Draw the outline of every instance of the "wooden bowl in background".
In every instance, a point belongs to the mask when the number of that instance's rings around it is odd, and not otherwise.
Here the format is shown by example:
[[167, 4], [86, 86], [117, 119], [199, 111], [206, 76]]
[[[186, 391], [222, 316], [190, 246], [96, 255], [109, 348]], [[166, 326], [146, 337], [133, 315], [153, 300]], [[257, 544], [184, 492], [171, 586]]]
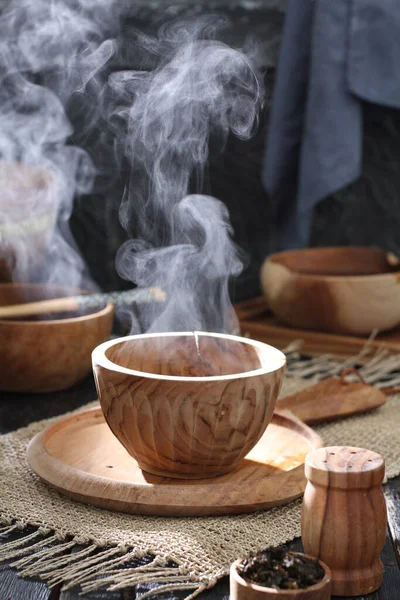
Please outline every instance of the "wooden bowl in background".
[[60, 198], [59, 183], [56, 174], [45, 167], [14, 162], [0, 161], [0, 282], [23, 281], [28, 281], [34, 269], [38, 267], [44, 259], [54, 231]]
[[[91, 369], [91, 352], [99, 344], [110, 338], [113, 320], [113, 306], [110, 302], [103, 310], [89, 314], [67, 318], [51, 316], [50, 320], [0, 320], [0, 390], [20, 392], [50, 392], [69, 388], [86, 377]], [[83, 291], [56, 286], [29, 284], [12, 284], [2, 283], [0, 287], [0, 305], [5, 305], [74, 295]]]
[[116, 437], [136, 460], [142, 470], [156, 475], [185, 478], [204, 478], [223, 474], [232, 470], [256, 444], [271, 421], [284, 373], [286, 360], [282, 352], [264, 343], [224, 334], [185, 332], [135, 335], [110, 341], [96, 348], [93, 353], [93, 368], [100, 402], [106, 421]]
[[271, 255], [264, 262], [261, 269], [261, 286], [269, 308], [278, 319], [292, 327], [336, 333], [348, 333], [358, 335], [369, 335], [375, 329], [382, 331], [391, 329], [400, 324], [400, 266], [390, 264], [387, 252], [376, 248], [358, 247], [332, 247], [283, 252]]
[[[242, 560], [239, 559], [232, 564], [230, 570], [230, 596], [231, 600], [330, 600], [331, 596], [331, 573], [329, 567], [321, 561], [318, 561], [326, 574], [321, 581], [305, 589], [293, 590], [275, 589], [254, 584], [244, 580], [237, 572], [237, 568]], [[295, 555], [298, 553], [290, 553]], [[309, 556], [304, 554], [301, 556]]]

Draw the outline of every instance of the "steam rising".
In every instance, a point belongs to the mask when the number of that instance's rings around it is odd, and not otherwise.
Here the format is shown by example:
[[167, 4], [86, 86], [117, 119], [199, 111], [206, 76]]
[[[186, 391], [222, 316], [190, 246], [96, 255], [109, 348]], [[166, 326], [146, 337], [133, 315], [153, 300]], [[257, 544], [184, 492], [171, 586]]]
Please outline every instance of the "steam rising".
[[[133, 43], [128, 53], [144, 70], [116, 70], [115, 65], [124, 60], [119, 24], [123, 4], [110, 1], [46, 0], [13, 0], [0, 18], [0, 187], [7, 192], [0, 196], [0, 252], [8, 258], [14, 279], [25, 281], [32, 277], [32, 265], [36, 267], [36, 280], [79, 286], [84, 270], [84, 263], [75, 248], [68, 225], [74, 198], [91, 190], [98, 171], [87, 153], [70, 142], [74, 130], [67, 116], [70, 104], [79, 96], [85, 99], [85, 113], [80, 122], [80, 135], [92, 135], [100, 120], [107, 130], [99, 133], [105, 139], [113, 131], [118, 165], [128, 162], [130, 174], [120, 211], [121, 222], [130, 237], [117, 254], [117, 269], [122, 276], [141, 287], [158, 286], [167, 293], [167, 303], [150, 307], [140, 315], [140, 328], [153, 331], [186, 330], [235, 331], [236, 324], [228, 293], [228, 279], [239, 274], [243, 266], [240, 252], [232, 240], [232, 230], [227, 209], [220, 201], [204, 194], [204, 175], [210, 151], [222, 150], [230, 134], [247, 140], [257, 125], [257, 114], [263, 98], [256, 56], [234, 49], [215, 39], [217, 32], [227, 24], [225, 20], [215, 16], [175, 22], [161, 28], [156, 39], [132, 30], [124, 33]], [[45, 270], [39, 259], [41, 252], [47, 258]]]
[[[41, 0], [18, 0], [10, 3], [0, 16], [0, 184], [2, 191], [0, 199], [0, 250], [7, 262], [7, 269], [15, 280], [24, 281], [34, 279], [47, 283], [63, 283], [73, 287], [81, 283], [84, 264], [75, 247], [68, 225], [74, 197], [91, 190], [96, 171], [89, 157], [82, 149], [66, 144], [73, 131], [65, 109], [73, 93], [81, 92], [116, 51], [114, 42], [103, 39], [106, 34], [102, 22], [110, 23], [111, 8], [106, 16], [101, 4], [86, 2], [84, 11], [76, 2]], [[36, 186], [39, 177], [41, 184]]]
[[128, 231], [135, 222], [137, 238], [126, 243], [116, 257], [120, 274], [140, 286], [158, 286], [166, 291], [168, 300], [161, 314], [144, 314], [145, 328], [154, 331], [185, 331], [189, 330], [234, 331], [236, 326], [228, 292], [228, 279], [241, 273], [242, 265], [240, 254], [231, 238], [232, 232], [227, 209], [221, 202], [209, 196], [190, 193], [192, 189], [201, 190], [210, 145], [222, 149], [230, 133], [246, 140], [251, 136], [257, 124], [257, 114], [262, 97], [256, 63], [242, 52], [231, 48], [213, 38], [218, 28], [224, 24], [224, 20], [208, 17], [192, 22], [174, 23], [161, 29], [157, 41], [142, 37], [140, 46], [156, 56], [163, 56], [162, 63], [151, 72], [123, 72], [110, 76], [110, 85], [116, 95], [125, 99], [133, 96], [133, 102], [127, 111], [117, 105], [114, 113], [128, 126], [125, 149], [131, 165], [130, 184], [121, 207], [121, 222]]

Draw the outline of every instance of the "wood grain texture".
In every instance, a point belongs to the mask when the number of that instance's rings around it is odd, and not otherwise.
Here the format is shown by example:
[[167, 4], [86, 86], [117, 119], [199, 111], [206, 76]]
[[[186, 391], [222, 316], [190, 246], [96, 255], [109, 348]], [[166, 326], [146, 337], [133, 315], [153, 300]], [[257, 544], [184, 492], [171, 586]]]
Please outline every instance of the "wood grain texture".
[[296, 590], [279, 590], [265, 587], [245, 581], [237, 572], [237, 567], [240, 561], [239, 559], [231, 565], [230, 574], [230, 596], [232, 600], [330, 600], [331, 596], [331, 578], [330, 569], [321, 560], [320, 563], [325, 572], [324, 578], [316, 584], [306, 589]]
[[56, 600], [59, 598], [58, 591], [52, 591], [47, 587], [45, 583], [38, 581], [28, 580], [17, 577], [16, 573], [10, 568], [0, 566], [0, 598], [3, 600]]
[[[384, 548], [381, 555], [381, 558], [384, 565], [384, 575], [382, 584], [379, 589], [371, 594], [365, 594], [358, 596], [358, 600], [398, 600], [398, 593], [400, 589], [400, 570], [397, 565], [394, 554], [393, 547], [391, 543], [390, 536], [387, 534]], [[288, 544], [288, 548], [293, 551], [304, 552], [300, 537]], [[347, 596], [338, 595], [334, 596], [334, 600], [343, 600]], [[396, 480], [392, 480], [386, 485], [391, 487]]]
[[281, 399], [278, 403], [279, 409], [285, 409], [289, 410], [304, 422], [310, 425], [356, 414], [368, 412], [382, 406], [386, 401], [386, 395], [375, 387], [363, 383], [343, 382], [338, 378], [328, 378], [308, 388], [290, 396]]
[[78, 589], [73, 589], [60, 592], [59, 600], [121, 600], [125, 600], [126, 596], [122, 591], [117, 591], [113, 592], [101, 590], [87, 594], [82, 595], [82, 592]]
[[354, 596], [370, 593], [381, 586], [383, 575], [383, 566], [380, 555], [385, 542], [386, 530], [386, 509], [382, 486], [384, 474], [384, 463], [380, 455], [365, 449], [346, 447], [329, 447], [316, 450], [309, 454], [306, 459], [305, 473], [308, 480], [303, 500], [302, 511], [302, 542], [306, 552], [322, 560], [330, 567], [332, 574], [332, 591], [333, 595]]
[[[96, 346], [109, 338], [113, 320], [113, 304], [108, 304], [103, 310], [79, 317], [44, 321], [16, 321], [0, 320], [0, 390], [19, 392], [46, 392], [67, 389], [84, 379], [91, 371], [91, 352]], [[30, 284], [0, 284], [0, 306], [9, 304], [74, 294], [77, 290], [55, 286], [46, 286]]]
[[125, 309], [133, 304], [141, 304], [155, 302], [164, 302], [166, 298], [165, 292], [158, 288], [143, 288], [123, 291], [119, 291], [104, 293], [86, 293], [78, 295], [63, 296], [59, 298], [55, 298], [30, 302], [24, 302], [21, 304], [9, 304], [5, 306], [0, 306], [0, 320], [7, 319], [22, 319], [26, 320], [32, 317], [37, 317], [43, 315], [47, 318], [60, 319], [67, 313], [80, 313], [75, 316], [92, 313], [98, 311], [109, 302], [116, 303], [120, 306], [125, 306]]
[[93, 352], [93, 369], [100, 401], [106, 421], [117, 438], [145, 471], [153, 474], [172, 477], [199, 478], [219, 475], [232, 470], [260, 439], [272, 417], [285, 370], [285, 356], [276, 349], [256, 342], [222, 334], [150, 334], [121, 338], [102, 345]]
[[262, 265], [261, 274], [261, 285], [269, 308], [280, 320], [292, 327], [334, 333], [368, 335], [375, 329], [382, 331], [390, 330], [400, 324], [400, 273], [398, 265], [394, 268], [386, 261], [386, 253], [382, 250], [371, 248], [360, 248], [343, 247], [339, 248], [317, 248], [279, 253], [269, 256]]
[[253, 311], [250, 302], [246, 303], [243, 310], [240, 304], [236, 310], [239, 316], [240, 327], [242, 335], [270, 344], [283, 350], [294, 341], [301, 341], [301, 352], [306, 355], [319, 355], [328, 353], [333, 356], [343, 358], [355, 356], [365, 347], [367, 343], [372, 352], [384, 348], [393, 353], [400, 353], [400, 327], [379, 334], [372, 340], [368, 340], [368, 336], [342, 335], [308, 330], [290, 327], [277, 320], [269, 311], [265, 299], [255, 298]]
[[0, 319], [26, 319], [33, 316], [43, 315], [47, 315], [51, 313], [62, 313], [75, 312], [79, 310], [79, 305], [74, 296], [70, 297], [66, 297], [50, 300], [40, 300], [36, 302], [27, 302], [20, 304], [15, 304], [4, 306], [0, 306]]
[[310, 429], [289, 413], [275, 414], [267, 430], [259, 442], [233, 472], [222, 476], [203, 480], [163, 478], [141, 471], [137, 463], [116, 439], [108, 428], [100, 409], [93, 409], [73, 416], [64, 418], [34, 438], [28, 448], [27, 458], [32, 469], [46, 482], [71, 498], [108, 509], [137, 514], [192, 516], [245, 513], [285, 503], [300, 496], [305, 488], [304, 461], [308, 452], [322, 445], [321, 439]]
[[[392, 545], [388, 535], [382, 555], [382, 559], [385, 569], [383, 582], [380, 588], [372, 594], [359, 596], [359, 600], [398, 600], [398, 594], [400, 587], [400, 570], [396, 564]], [[225, 577], [218, 581], [217, 585], [209, 590], [199, 595], [199, 600], [229, 600], [229, 578]], [[140, 593], [149, 591], [150, 586], [145, 585], [137, 586], [137, 591], [126, 591], [126, 599], [124, 595], [124, 600], [135, 600], [139, 597]], [[302, 541], [298, 538], [287, 545], [288, 549], [295, 552], [303, 552]], [[166, 595], [167, 600], [176, 600], [178, 598], [184, 599], [184, 594], [180, 595]], [[343, 600], [344, 596], [335, 596], [335, 600]], [[393, 486], [394, 482], [392, 479], [388, 485]]]

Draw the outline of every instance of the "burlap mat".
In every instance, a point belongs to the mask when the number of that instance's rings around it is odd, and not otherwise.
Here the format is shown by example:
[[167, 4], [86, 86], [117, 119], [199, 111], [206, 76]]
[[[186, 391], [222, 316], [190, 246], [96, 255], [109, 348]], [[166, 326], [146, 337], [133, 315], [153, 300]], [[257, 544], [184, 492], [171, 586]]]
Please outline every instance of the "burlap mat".
[[[141, 583], [161, 583], [159, 591], [187, 589], [188, 597], [192, 597], [206, 588], [213, 586], [219, 578], [228, 573], [231, 562], [250, 551], [287, 542], [300, 535], [300, 501], [279, 508], [241, 516], [185, 518], [170, 518], [134, 516], [98, 509], [73, 502], [47, 487], [30, 471], [25, 458], [26, 447], [32, 437], [56, 419], [36, 423], [0, 437], [0, 520], [3, 534], [31, 525], [37, 528], [32, 534], [30, 529], [20, 540], [0, 545], [0, 560], [14, 560], [14, 565], [25, 576], [39, 576], [51, 585], [65, 581], [65, 589], [80, 583], [84, 592], [102, 588], [113, 590]], [[400, 396], [390, 396], [386, 405], [372, 413], [316, 427], [326, 445], [350, 445], [369, 448], [383, 455], [386, 463], [387, 478], [400, 475]], [[288, 376], [281, 395], [293, 393], [321, 378], [324, 369], [320, 368], [309, 380]], [[289, 360], [289, 374], [317, 370], [316, 363], [299, 363]], [[382, 377], [382, 369], [378, 375], [375, 367], [369, 372], [365, 366], [365, 375], [371, 379]], [[329, 376], [339, 369], [338, 364], [329, 361]], [[144, 564], [131, 559], [142, 559], [146, 555], [151, 555]], [[390, 378], [385, 377], [386, 386], [390, 384]]]

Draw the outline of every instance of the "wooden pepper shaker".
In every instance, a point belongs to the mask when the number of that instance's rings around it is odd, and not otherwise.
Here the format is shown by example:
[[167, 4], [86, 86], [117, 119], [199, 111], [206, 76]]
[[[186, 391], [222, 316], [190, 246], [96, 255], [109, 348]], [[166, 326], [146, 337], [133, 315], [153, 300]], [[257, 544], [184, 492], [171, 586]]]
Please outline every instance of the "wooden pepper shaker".
[[380, 555], [385, 542], [387, 517], [385, 501], [382, 488], [385, 467], [382, 457], [377, 453], [360, 448], [337, 446], [317, 449], [306, 456], [305, 473], [308, 481], [304, 495], [302, 509], [302, 540], [305, 552], [320, 559], [330, 567], [332, 574], [332, 595], [353, 596], [371, 593], [381, 585], [383, 574], [383, 566]]

